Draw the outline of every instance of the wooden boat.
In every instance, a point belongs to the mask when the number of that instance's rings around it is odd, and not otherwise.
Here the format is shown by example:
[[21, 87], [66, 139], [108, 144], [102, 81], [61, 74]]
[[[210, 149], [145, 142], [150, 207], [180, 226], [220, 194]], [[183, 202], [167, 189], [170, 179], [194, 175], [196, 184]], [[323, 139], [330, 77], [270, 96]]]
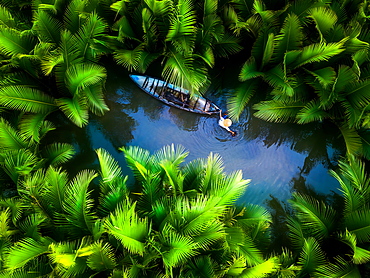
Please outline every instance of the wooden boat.
[[204, 97], [199, 96], [194, 98], [190, 96], [189, 91], [183, 88], [178, 87], [172, 84], [159, 79], [147, 76], [139, 75], [130, 75], [131, 78], [143, 91], [169, 105], [187, 111], [202, 114], [212, 114], [219, 113], [220, 108], [208, 99]]

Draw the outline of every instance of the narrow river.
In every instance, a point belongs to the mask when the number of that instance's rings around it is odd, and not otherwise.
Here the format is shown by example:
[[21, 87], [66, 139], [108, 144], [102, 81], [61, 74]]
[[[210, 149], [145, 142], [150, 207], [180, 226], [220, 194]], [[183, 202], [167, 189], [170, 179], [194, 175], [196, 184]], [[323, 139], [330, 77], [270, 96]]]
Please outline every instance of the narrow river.
[[[239, 122], [233, 124], [232, 128], [239, 133], [235, 138], [218, 126], [218, 116], [204, 116], [183, 111], [166, 105], [141, 91], [130, 79], [127, 72], [117, 73], [123, 68], [117, 67], [108, 68], [108, 78], [106, 88], [107, 101], [110, 111], [102, 117], [92, 117], [88, 126], [82, 130], [67, 123], [58, 136], [63, 141], [72, 142], [78, 152], [70, 167], [72, 171], [96, 167], [97, 163], [93, 150], [99, 148], [105, 148], [117, 159], [124, 170], [125, 174], [131, 175], [125, 164], [122, 153], [118, 151], [119, 146], [136, 145], [153, 152], [165, 145], [172, 144], [182, 144], [189, 152], [188, 161], [198, 158], [206, 158], [211, 152], [219, 154], [222, 158], [226, 172], [241, 170], [245, 179], [252, 179], [245, 194], [240, 198], [239, 203], [244, 202], [265, 205], [273, 200], [277, 200], [284, 203], [291, 195], [292, 190], [313, 194], [331, 194], [338, 191], [338, 184], [334, 178], [329, 175], [328, 169], [335, 168], [341, 148], [337, 130], [329, 125], [317, 124], [304, 125], [286, 124], [272, 124], [257, 119], [250, 114], [251, 109], [244, 114]], [[213, 96], [219, 106], [225, 110], [226, 105], [221, 98]]]

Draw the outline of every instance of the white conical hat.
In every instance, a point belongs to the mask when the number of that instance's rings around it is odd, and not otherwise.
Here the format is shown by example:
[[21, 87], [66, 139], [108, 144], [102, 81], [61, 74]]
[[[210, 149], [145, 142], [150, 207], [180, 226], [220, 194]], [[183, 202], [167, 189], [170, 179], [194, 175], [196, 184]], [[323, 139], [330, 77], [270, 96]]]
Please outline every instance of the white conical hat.
[[230, 119], [226, 119], [223, 121], [223, 125], [227, 127], [230, 127], [232, 125], [232, 121]]

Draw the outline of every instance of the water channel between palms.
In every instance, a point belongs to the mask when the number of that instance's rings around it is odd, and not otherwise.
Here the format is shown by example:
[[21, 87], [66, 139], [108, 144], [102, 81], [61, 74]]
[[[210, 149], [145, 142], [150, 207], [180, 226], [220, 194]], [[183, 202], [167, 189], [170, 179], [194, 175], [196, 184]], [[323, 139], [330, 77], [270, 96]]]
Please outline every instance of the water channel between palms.
[[[127, 175], [131, 175], [130, 170], [126, 167], [122, 153], [117, 150], [120, 146], [135, 145], [154, 152], [165, 145], [174, 144], [182, 144], [189, 152], [187, 162], [198, 158], [206, 158], [211, 152], [219, 154], [223, 161], [226, 172], [242, 170], [244, 179], [251, 179], [251, 183], [243, 196], [239, 199], [239, 203], [250, 203], [266, 205], [270, 201], [274, 199], [285, 202], [291, 195], [291, 191], [298, 191], [310, 194], [330, 194], [337, 192], [338, 184], [336, 180], [329, 175], [328, 170], [336, 166], [336, 162], [340, 154], [336, 132], [330, 130], [330, 126], [315, 124], [301, 126], [288, 124], [273, 124], [262, 121], [248, 114], [242, 115], [240, 121], [233, 124], [232, 128], [238, 132], [237, 136], [233, 137], [218, 125], [218, 116], [202, 116], [167, 106], [143, 92], [129, 79], [128, 74], [113, 74], [108, 79], [106, 87], [107, 93], [106, 97], [110, 110], [105, 116], [92, 118], [89, 125], [83, 129], [76, 128], [68, 124], [59, 136], [65, 136], [66, 141], [71, 141], [77, 149], [78, 153], [71, 165], [71, 170], [76, 172], [84, 168], [90, 168], [97, 163], [93, 150], [101, 147], [107, 149], [118, 161]], [[225, 103], [218, 98], [213, 99], [225, 110]]]

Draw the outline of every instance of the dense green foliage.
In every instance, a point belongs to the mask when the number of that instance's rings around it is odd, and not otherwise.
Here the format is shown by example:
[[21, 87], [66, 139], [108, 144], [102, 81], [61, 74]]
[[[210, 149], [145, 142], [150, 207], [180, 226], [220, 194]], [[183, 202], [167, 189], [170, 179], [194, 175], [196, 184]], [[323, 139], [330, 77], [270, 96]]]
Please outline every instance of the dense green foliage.
[[[0, 198], [0, 277], [159, 277], [369, 277], [370, 243], [370, 187], [364, 163], [370, 157], [369, 118], [370, 93], [368, 3], [364, 0], [305, 1], [175, 0], [35, 0], [31, 1], [3, 0], [0, 4], [0, 171], [2, 189], [14, 189], [13, 197]], [[264, 208], [252, 205], [236, 206], [235, 202], [247, 185], [240, 172], [225, 175], [220, 157], [212, 154], [205, 160], [198, 160], [182, 165], [187, 154], [182, 147], [167, 146], [153, 154], [138, 147], [123, 147], [122, 151], [137, 183], [135, 189], [129, 188], [117, 162], [104, 149], [95, 150], [100, 164], [100, 171], [83, 170], [71, 179], [62, 167], [74, 154], [72, 146], [56, 142], [46, 145], [44, 140], [54, 128], [53, 116], [62, 113], [80, 128], [88, 124], [89, 112], [100, 116], [110, 110], [104, 100], [104, 87], [107, 74], [101, 59], [104, 55], [131, 71], [145, 73], [152, 67], [159, 68], [163, 79], [188, 88], [193, 94], [205, 92], [210, 84], [212, 70], [229, 58], [236, 62], [232, 66], [240, 69], [235, 91], [227, 94], [230, 116], [237, 120], [251, 99], [257, 99], [255, 116], [267, 121], [303, 124], [315, 121], [330, 121], [338, 126], [347, 147], [347, 158], [339, 162], [339, 171], [331, 174], [338, 180], [342, 193], [334, 203], [294, 192], [282, 223], [286, 226], [285, 242], [275, 242], [272, 218]]]

